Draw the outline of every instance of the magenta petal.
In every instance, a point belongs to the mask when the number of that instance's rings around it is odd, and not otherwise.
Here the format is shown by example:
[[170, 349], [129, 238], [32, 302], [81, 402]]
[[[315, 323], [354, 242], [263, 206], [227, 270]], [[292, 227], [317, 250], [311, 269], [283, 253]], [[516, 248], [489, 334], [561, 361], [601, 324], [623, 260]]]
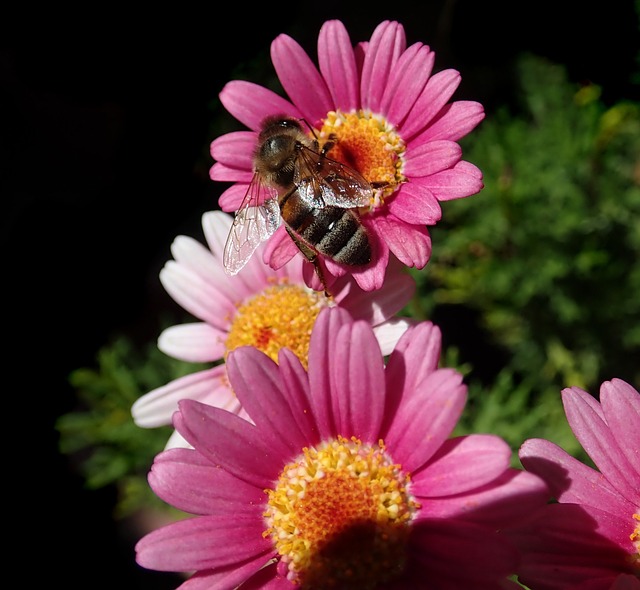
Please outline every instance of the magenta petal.
[[517, 554], [514, 548], [496, 532], [474, 523], [451, 520], [433, 520], [419, 522], [412, 531], [411, 544], [411, 554], [421, 574], [421, 578], [430, 583], [427, 587], [451, 590], [466, 588], [477, 590], [497, 590], [500, 586], [500, 581], [515, 571]]
[[553, 495], [561, 502], [582, 504], [592, 506], [606, 506], [609, 510], [619, 514], [633, 510], [633, 506], [624, 500], [602, 474], [571, 456], [558, 446], [550, 441], [542, 439], [528, 439], [521, 447], [519, 453], [520, 459], [525, 469], [536, 474], [545, 480], [549, 486]]
[[[416, 42], [402, 54], [392, 72], [380, 103], [380, 112], [385, 113], [387, 119], [396, 127], [400, 127], [407, 115], [422, 92], [431, 74], [435, 59], [435, 55], [428, 46]], [[397, 89], [402, 89], [401, 93]]]
[[332, 381], [338, 359], [333, 353], [334, 345], [340, 327], [351, 320], [347, 310], [336, 308], [324, 308], [318, 315], [312, 332], [308, 356], [310, 395], [314, 415], [315, 415], [320, 439], [325, 439], [341, 434], [337, 430], [333, 414]]
[[375, 113], [380, 112], [380, 104], [383, 92], [387, 85], [390, 76], [396, 64], [406, 47], [406, 41], [404, 29], [398, 22], [385, 21], [378, 25], [373, 33], [365, 54], [361, 77], [361, 92], [362, 108], [370, 110]]
[[296, 417], [292, 411], [285, 396], [284, 389], [277, 364], [255, 347], [243, 346], [231, 351], [226, 360], [227, 373], [232, 387], [243, 407], [254, 423], [262, 430], [265, 444], [285, 457], [297, 455], [308, 442], [306, 434], [299, 429]]
[[427, 83], [421, 95], [416, 101], [401, 130], [403, 138], [406, 142], [413, 141], [413, 137], [423, 132], [452, 96], [459, 85], [461, 80], [461, 75], [455, 70], [449, 69], [434, 74]]
[[621, 452], [611, 430], [605, 422], [600, 407], [597, 411], [592, 407], [595, 401], [591, 395], [576, 388], [562, 390], [562, 398], [567, 418], [574, 434], [600, 471], [622, 495], [635, 504], [640, 506], [640, 474], [636, 473], [627, 460], [625, 454]]
[[390, 214], [386, 216], [376, 216], [374, 220], [376, 231], [386, 242], [391, 252], [405, 265], [419, 269], [424, 268], [431, 257], [431, 239], [427, 228], [415, 225], [410, 225]]
[[393, 449], [394, 457], [409, 473], [419, 469], [430, 459], [453, 430], [463, 410], [466, 400], [466, 387], [462, 382], [462, 375], [451, 369], [439, 369], [418, 383], [414, 391], [406, 391], [403, 399], [384, 438], [388, 448]]
[[224, 107], [239, 121], [254, 131], [259, 131], [264, 118], [269, 115], [284, 114], [296, 118], [303, 118], [302, 113], [291, 103], [274, 92], [254, 83], [239, 80], [235, 80], [227, 83], [220, 93], [219, 97]]
[[[626, 457], [636, 474], [640, 478], [640, 393], [626, 382], [620, 379], [615, 378], [602, 384], [600, 392], [600, 399], [602, 408], [606, 421], [622, 452]], [[637, 480], [636, 490], [640, 490], [640, 480]]]
[[234, 212], [239, 209], [247, 192], [249, 186], [248, 182], [245, 184], [234, 184], [223, 192], [218, 199], [218, 205], [222, 211], [229, 212]]
[[408, 178], [428, 176], [442, 171], [451, 168], [460, 161], [462, 153], [461, 147], [456, 142], [445, 140], [437, 140], [421, 144], [412, 149], [407, 148], [406, 161], [403, 171]]
[[282, 267], [290, 261], [295, 255], [300, 255], [300, 251], [295, 244], [287, 232], [284, 225], [281, 225], [266, 243], [263, 255], [264, 262], [269, 265], [272, 269], [276, 270]]
[[333, 110], [333, 102], [324, 80], [310, 58], [301, 46], [293, 39], [287, 35], [281, 33], [273, 42], [271, 46], [271, 58], [279, 79], [285, 91], [293, 103], [299, 107], [305, 120], [309, 121], [312, 125], [324, 118], [329, 111]]
[[308, 375], [297, 356], [290, 350], [283, 347], [279, 352], [278, 361], [284, 389], [283, 390], [294, 417], [297, 426], [303, 434], [306, 441], [305, 446], [318, 444], [320, 440], [318, 436], [318, 429], [316, 425], [310, 399]]
[[252, 154], [257, 142], [257, 134], [249, 131], [238, 131], [225, 134], [213, 140], [210, 145], [210, 154], [213, 159], [221, 163], [237, 169], [243, 169], [251, 174], [253, 167]]
[[421, 322], [416, 325], [407, 329], [398, 342], [387, 363], [385, 374], [387, 392], [392, 392], [399, 398], [416, 388], [417, 384], [437, 369], [440, 357], [442, 336], [439, 328], [431, 322]]
[[474, 165], [465, 161], [460, 161], [452, 168], [420, 179], [421, 186], [429, 189], [436, 197], [440, 201], [446, 201], [466, 197], [478, 193], [483, 187], [483, 176], [481, 171]]
[[423, 508], [418, 515], [418, 519], [445, 519], [454, 518], [470, 520], [487, 525], [494, 529], [510, 528], [518, 525], [529, 517], [532, 512], [546, 505], [549, 495], [548, 489], [542, 480], [533, 474], [514, 469], [504, 470], [502, 475], [483, 487], [464, 493], [440, 497], [431, 497], [429, 487], [427, 469], [415, 475], [412, 490], [421, 501]]
[[150, 486], [161, 499], [180, 510], [192, 514], [239, 514], [254, 511], [257, 519], [261, 516], [266, 497], [262, 489], [253, 486], [235, 477], [219, 467], [213, 465], [199, 453], [191, 449], [179, 449], [175, 448], [163, 452], [156, 456], [148, 477]]
[[262, 519], [255, 516], [233, 514], [224, 516], [201, 516], [196, 518], [178, 521], [149, 533], [136, 544], [137, 561], [142, 567], [163, 571], [182, 571], [203, 570], [227, 566], [272, 550], [271, 540], [263, 538], [264, 523]]
[[364, 442], [375, 443], [379, 440], [384, 407], [384, 361], [378, 343], [370, 326], [362, 321], [347, 324], [340, 329], [334, 342], [332, 353], [337, 359], [333, 376], [332, 395], [337, 433], [347, 437], [355, 436]]
[[190, 400], [182, 400], [179, 404], [179, 410], [174, 416], [174, 427], [189, 443], [212, 462], [250, 484], [265, 489], [271, 485], [284, 464], [284, 459], [265, 440], [264, 432], [246, 420], [223, 410]]
[[330, 91], [334, 107], [344, 112], [349, 112], [356, 109], [360, 106], [360, 100], [358, 82], [358, 73], [352, 45], [347, 31], [343, 23], [337, 20], [331, 20], [324, 23], [319, 32], [318, 45], [318, 55], [319, 67]]
[[400, 189], [389, 202], [389, 212], [400, 220], [409, 224], [434, 225], [442, 218], [442, 211], [438, 200], [433, 193], [419, 182], [411, 182], [403, 183]]
[[[253, 587], [251, 583], [253, 579], [259, 576], [264, 580], [269, 576], [275, 576], [275, 566], [269, 565], [273, 560], [271, 553], [263, 553], [240, 564], [236, 563], [226, 567], [197, 572], [175, 590], [211, 590], [215, 588], [237, 588], [241, 586], [243, 590], [248, 590]], [[259, 588], [263, 590], [275, 588], [265, 581]]]
[[508, 468], [512, 452], [506, 442], [497, 436], [477, 434], [455, 438], [445, 441], [437, 452], [421, 472], [420, 485], [430, 497], [450, 495], [466, 492], [475, 488], [479, 488], [497, 478]]
[[485, 115], [484, 108], [480, 103], [472, 101], [457, 101], [447, 105], [438, 113], [437, 117], [426, 130], [412, 140], [414, 142], [418, 144], [429, 141], [444, 139], [452, 141], [457, 141], [469, 133], [483, 120]]

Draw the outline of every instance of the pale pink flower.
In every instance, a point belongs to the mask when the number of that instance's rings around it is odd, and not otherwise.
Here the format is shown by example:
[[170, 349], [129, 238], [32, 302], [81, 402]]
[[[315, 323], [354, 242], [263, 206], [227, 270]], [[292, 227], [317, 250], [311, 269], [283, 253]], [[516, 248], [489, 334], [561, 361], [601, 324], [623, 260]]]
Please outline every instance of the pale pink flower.
[[510, 467], [511, 449], [498, 436], [478, 434], [449, 438], [465, 405], [467, 391], [460, 374], [453, 369], [438, 368], [441, 345], [440, 329], [427, 321], [408, 327], [386, 363], [369, 323], [352, 320], [344, 309], [331, 308], [320, 311], [311, 339], [308, 371], [290, 350], [282, 348], [277, 364], [252, 346], [231, 351], [226, 363], [230, 382], [252, 421], [244, 420], [229, 412], [190, 400], [181, 401], [173, 423], [193, 449], [171, 449], [158, 455], [149, 474], [149, 483], [159, 498], [194, 516], [153, 531], [137, 543], [137, 562], [145, 568], [195, 573], [181, 589], [265, 589], [340, 588], [344, 590], [458, 590], [465, 587], [481, 590], [512, 587], [506, 577], [514, 571], [517, 553], [499, 531], [515, 524], [546, 500], [548, 489], [537, 476]]
[[[415, 281], [397, 265], [382, 289], [374, 293], [362, 291], [350, 277], [341, 277], [332, 286], [333, 296], [329, 298], [308, 288], [303, 277], [303, 263], [300, 257], [278, 270], [269, 268], [258, 254], [237, 275], [230, 277], [225, 274], [222, 263], [223, 248], [232, 220], [231, 215], [218, 211], [204, 213], [202, 224], [207, 247], [189, 236], [178, 236], [170, 248], [175, 259], [167, 262], [160, 273], [160, 280], [172, 298], [199, 321], [170, 327], [162, 332], [158, 340], [158, 348], [168, 355], [189, 362], [218, 364], [172, 381], [142, 396], [132, 406], [132, 415], [137, 425], [150, 428], [171, 424], [171, 417], [180, 398], [194, 399], [232, 411], [246, 417], [241, 405], [229, 385], [224, 360], [230, 350], [241, 345], [255, 345], [276, 360], [280, 348], [286, 346], [299, 356], [305, 365], [312, 325], [319, 311], [326, 306], [338, 306], [348, 311], [356, 319], [363, 319], [371, 324], [384, 353], [389, 354], [411, 320], [395, 316], [411, 299], [415, 290]], [[182, 438], [175, 432], [168, 443], [168, 447], [185, 444]]]
[[[348, 163], [371, 182], [380, 184], [369, 207], [360, 209], [361, 218], [371, 238], [373, 254], [371, 263], [351, 272], [362, 288], [368, 290], [381, 288], [390, 253], [407, 266], [422, 269], [431, 256], [431, 241], [428, 229], [442, 218], [440, 202], [474, 195], [483, 188], [482, 173], [475, 165], [463, 160], [459, 140], [475, 128], [485, 115], [482, 105], [473, 101], [449, 102], [460, 82], [460, 73], [450, 68], [433, 74], [434, 52], [420, 41], [407, 47], [404, 29], [398, 22], [384, 21], [375, 30], [370, 40], [354, 47], [342, 22], [330, 19], [321, 27], [318, 40], [318, 68], [297, 41], [282, 33], [272, 43], [271, 56], [276, 72], [289, 100], [268, 89], [247, 81], [231, 81], [221, 90], [220, 100], [231, 114], [251, 130], [225, 134], [211, 143], [211, 154], [215, 161], [210, 172], [211, 179], [236, 183], [222, 194], [218, 203], [224, 211], [237, 211], [253, 176], [252, 156], [264, 117], [280, 114], [306, 121], [313, 129], [321, 144], [333, 133], [337, 138], [337, 146], [329, 152], [329, 157]], [[279, 268], [299, 252], [282, 226], [269, 240], [266, 259], [273, 268]], [[341, 276], [348, 269], [322, 256], [321, 261], [330, 275]]]
[[562, 390], [562, 399], [568, 421], [576, 437], [597, 468], [593, 468], [579, 461], [548, 440], [532, 439], [525, 441], [520, 450], [520, 458], [525, 469], [542, 477], [548, 484], [554, 497], [559, 502], [543, 507], [528, 530], [518, 538], [524, 555], [521, 571], [521, 580], [535, 590], [608, 590], [612, 588], [640, 588], [640, 394], [628, 382], [615, 378], [602, 384], [600, 390], [600, 401], [576, 386]]

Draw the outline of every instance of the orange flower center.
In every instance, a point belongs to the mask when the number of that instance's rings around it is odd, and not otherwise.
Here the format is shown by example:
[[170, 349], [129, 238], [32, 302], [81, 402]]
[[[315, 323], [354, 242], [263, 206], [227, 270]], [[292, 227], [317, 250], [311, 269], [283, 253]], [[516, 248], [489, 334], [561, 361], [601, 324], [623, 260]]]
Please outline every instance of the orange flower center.
[[372, 590], [400, 574], [406, 562], [406, 546], [412, 520], [420, 506], [409, 492], [410, 476], [388, 457], [382, 440], [376, 445], [364, 445], [355, 436], [350, 440], [340, 437], [314, 448], [305, 448], [302, 455], [284, 468], [274, 489], [267, 490], [268, 502], [265, 518], [268, 528], [263, 535], [271, 537], [288, 570], [288, 578], [302, 589]]
[[406, 181], [402, 171], [404, 162], [405, 143], [393, 127], [383, 117], [361, 111], [350, 113], [343, 113], [339, 111], [331, 111], [327, 115], [318, 134], [319, 141], [322, 146], [331, 137], [336, 138], [336, 143], [329, 153], [329, 157], [352, 167], [365, 177], [374, 187], [375, 199], [371, 206], [376, 208], [394, 193], [399, 184]]

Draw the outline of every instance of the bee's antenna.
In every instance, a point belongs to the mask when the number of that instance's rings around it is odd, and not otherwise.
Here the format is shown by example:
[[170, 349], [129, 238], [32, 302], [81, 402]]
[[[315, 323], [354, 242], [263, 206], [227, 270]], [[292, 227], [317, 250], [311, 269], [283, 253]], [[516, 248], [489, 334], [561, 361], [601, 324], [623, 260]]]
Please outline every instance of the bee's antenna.
[[313, 135], [315, 140], [318, 141], [318, 137], [315, 130], [309, 123], [306, 119], [302, 118], [297, 119], [299, 122], [303, 122], [308, 128]]

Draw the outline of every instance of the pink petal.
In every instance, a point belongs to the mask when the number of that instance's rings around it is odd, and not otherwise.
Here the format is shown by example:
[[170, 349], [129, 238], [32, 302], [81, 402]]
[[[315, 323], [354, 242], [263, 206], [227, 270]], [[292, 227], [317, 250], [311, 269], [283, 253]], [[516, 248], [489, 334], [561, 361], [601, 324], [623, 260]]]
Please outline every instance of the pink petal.
[[621, 494], [636, 505], [640, 505], [640, 474], [635, 472], [620, 449], [610, 429], [602, 417], [601, 410], [595, 412], [592, 406], [594, 402], [593, 397], [586, 392], [574, 388], [562, 390], [562, 398], [567, 419], [577, 439], [601, 472]]
[[[602, 384], [600, 391], [600, 401], [607, 424], [616, 440], [620, 450], [625, 456], [638, 478], [640, 477], [640, 393], [629, 384], [621, 379], [615, 378]], [[636, 490], [640, 490], [640, 478], [635, 483]]]
[[164, 330], [158, 338], [158, 348], [167, 355], [190, 362], [211, 362], [221, 359], [226, 351], [225, 342], [227, 333], [205, 323], [189, 323], [170, 327]]
[[249, 183], [253, 177], [253, 173], [249, 170], [241, 169], [234, 166], [229, 166], [220, 162], [216, 162], [210, 167], [209, 176], [212, 181], [227, 182]]
[[478, 435], [458, 437], [444, 442], [437, 452], [421, 470], [419, 484], [414, 475], [414, 490], [417, 495], [421, 495], [420, 490], [428, 497], [434, 497], [465, 493], [475, 488], [479, 488], [498, 478], [508, 468], [511, 457], [511, 450], [505, 441], [494, 435]]
[[238, 405], [234, 395], [226, 384], [226, 371], [224, 365], [220, 365], [211, 369], [196, 372], [174, 380], [140, 397], [133, 405], [131, 410], [134, 421], [138, 426], [145, 428], [154, 428], [159, 426], [170, 425], [173, 413], [177, 410], [178, 402], [182, 399], [206, 400], [222, 407], [234, 408]]
[[404, 183], [389, 202], [388, 209], [391, 214], [406, 224], [434, 225], [441, 219], [442, 215], [441, 207], [435, 195], [427, 188], [422, 185], [421, 178], [416, 181]]
[[421, 578], [432, 588], [439, 588], [450, 590], [469, 588], [476, 590], [496, 590], [499, 586], [499, 581], [515, 571], [517, 555], [514, 548], [503, 538], [491, 530], [474, 523], [435, 519], [418, 523], [412, 533], [411, 554], [416, 563]]
[[136, 545], [137, 561], [142, 567], [163, 571], [181, 571], [204, 570], [236, 564], [273, 550], [271, 541], [262, 537], [265, 523], [254, 515], [232, 514], [230, 515], [203, 516], [176, 522], [154, 531], [142, 538]]
[[333, 373], [332, 388], [332, 395], [336, 428], [338, 433], [348, 437], [354, 435], [364, 442], [375, 443], [379, 440], [384, 407], [384, 391], [380, 388], [384, 381], [384, 362], [379, 346], [370, 326], [361, 320], [341, 327], [334, 341], [332, 354], [336, 357], [335, 369]]
[[286, 397], [297, 427], [303, 434], [307, 446], [318, 444], [320, 441], [310, 398], [309, 376], [297, 356], [289, 349], [283, 348], [279, 351], [278, 364], [282, 380], [283, 392]]
[[404, 29], [398, 22], [384, 21], [376, 27], [369, 42], [364, 59], [361, 76], [360, 93], [362, 103], [361, 108], [370, 110], [375, 113], [380, 113], [380, 104], [382, 96], [394, 67], [406, 47], [406, 41]]
[[373, 297], [370, 293], [358, 288], [350, 280], [348, 291], [339, 299], [335, 297], [336, 302], [345, 307], [350, 313], [354, 319], [364, 319], [374, 327], [392, 317], [409, 303], [415, 292], [416, 285], [414, 279], [408, 273], [395, 270], [387, 269], [387, 279]]
[[331, 94], [333, 105], [345, 113], [357, 109], [360, 105], [358, 82], [359, 78], [352, 45], [347, 31], [343, 23], [337, 20], [329, 20], [323, 24], [319, 32], [318, 45], [318, 52], [319, 68]]
[[421, 269], [425, 267], [431, 256], [431, 240], [427, 228], [408, 224], [392, 215], [376, 216], [374, 221], [377, 233], [385, 240], [391, 252], [403, 263], [407, 266]]
[[466, 387], [462, 382], [462, 375], [450, 369], [440, 369], [417, 383], [414, 391], [406, 391], [398, 407], [393, 409], [389, 407], [386, 414], [393, 416], [388, 431], [383, 437], [394, 457], [408, 472], [414, 472], [421, 468], [436, 452], [455, 427], [466, 402]]
[[[232, 564], [226, 567], [197, 572], [175, 590], [210, 590], [214, 588], [236, 588], [241, 585], [243, 590], [247, 590], [252, 587], [251, 581], [256, 577], [264, 578], [269, 572], [272, 577], [276, 567], [267, 565], [272, 561], [270, 553], [263, 553], [252, 559], [241, 564]], [[264, 590], [276, 588], [265, 582], [260, 588]], [[284, 580], [289, 584], [288, 580]]]
[[[501, 476], [480, 488], [466, 493], [441, 497], [431, 497], [427, 480], [428, 469], [414, 475], [412, 491], [420, 498], [423, 508], [419, 514], [419, 518], [458, 519], [466, 519], [485, 524], [493, 529], [503, 529], [517, 526], [528, 518], [532, 512], [544, 506], [549, 498], [548, 489], [542, 480], [533, 474], [513, 469], [504, 470]], [[465, 481], [464, 473], [460, 473], [462, 487]]]
[[421, 144], [412, 149], [408, 148], [406, 155], [406, 161], [402, 172], [409, 178], [428, 176], [442, 171], [451, 168], [460, 161], [462, 153], [460, 146], [455, 142], [444, 140], [437, 140], [430, 142]]
[[236, 478], [232, 475], [207, 461], [201, 454], [191, 449], [174, 449], [157, 454], [148, 477], [149, 483], [156, 495], [169, 504], [185, 512], [192, 514], [238, 514], [254, 508], [256, 518], [260, 518], [267, 498], [263, 490], [254, 487]]
[[239, 121], [253, 131], [259, 131], [266, 116], [282, 114], [295, 118], [303, 118], [302, 114], [293, 104], [272, 91], [256, 84], [240, 80], [234, 80], [226, 84], [219, 95], [220, 100], [225, 108]]
[[412, 142], [414, 137], [425, 130], [431, 121], [447, 103], [459, 85], [461, 80], [460, 73], [452, 69], [447, 69], [433, 75], [428, 81], [420, 97], [416, 100], [414, 105], [401, 128], [402, 138], [408, 143]]
[[271, 237], [266, 244], [263, 256], [263, 260], [273, 269], [279, 269], [289, 262], [293, 258], [302, 254], [288, 234], [283, 223]]
[[224, 212], [234, 212], [238, 210], [241, 205], [249, 187], [250, 179], [243, 183], [234, 184], [223, 192], [218, 199], [218, 205]]
[[258, 138], [256, 132], [244, 131], [237, 131], [228, 133], [220, 136], [213, 140], [210, 146], [210, 154], [213, 159], [232, 168], [243, 170], [247, 172], [253, 172], [253, 165], [252, 156]]
[[543, 478], [549, 486], [553, 495], [561, 502], [582, 504], [592, 506], [605, 506], [614, 513], [619, 514], [633, 510], [633, 506], [624, 500], [602, 474], [571, 456], [558, 446], [550, 441], [542, 439], [529, 439], [521, 446], [519, 454], [522, 463], [526, 470], [536, 474]]
[[452, 168], [420, 179], [420, 185], [425, 188], [429, 189], [439, 201], [446, 201], [466, 197], [477, 193], [484, 187], [482, 173], [476, 166], [465, 161], [460, 161]]
[[[431, 74], [435, 59], [435, 55], [428, 46], [416, 42], [402, 54], [393, 69], [389, 81], [384, 90], [379, 109], [394, 126], [400, 127], [416, 101], [422, 92]], [[403, 89], [399, 93], [398, 89]]]
[[263, 432], [264, 443], [283, 456], [296, 456], [308, 442], [305, 432], [299, 429], [295, 414], [290, 406], [281, 381], [278, 365], [258, 349], [248, 346], [243, 346], [232, 351], [226, 360], [227, 372], [232, 387], [246, 412]]
[[332, 381], [338, 359], [333, 353], [334, 343], [340, 327], [348, 322], [352, 321], [347, 311], [338, 307], [334, 308], [324, 308], [318, 315], [312, 332], [308, 355], [309, 395], [317, 425], [319, 438], [323, 440], [339, 434], [333, 413], [332, 386]]
[[416, 388], [417, 384], [437, 369], [440, 358], [442, 336], [440, 329], [431, 322], [424, 321], [408, 329], [399, 340], [387, 363], [385, 374], [387, 385], [387, 390], [394, 390], [399, 398]]
[[313, 125], [324, 118], [328, 112], [334, 108], [331, 96], [323, 78], [310, 58], [301, 46], [293, 39], [287, 35], [281, 33], [271, 44], [271, 58], [278, 77], [285, 91], [293, 103], [298, 106], [304, 119]]
[[186, 399], [179, 402], [179, 410], [173, 417], [174, 426], [189, 443], [212, 462], [250, 484], [263, 489], [270, 487], [284, 464], [284, 458], [265, 441], [264, 432], [246, 420], [226, 411], [191, 400]]
[[472, 101], [457, 101], [443, 107], [436, 117], [431, 123], [428, 128], [413, 139], [412, 142], [419, 144], [440, 139], [444, 139], [452, 141], [457, 141], [469, 133], [483, 120], [485, 115], [483, 106], [480, 103]]

